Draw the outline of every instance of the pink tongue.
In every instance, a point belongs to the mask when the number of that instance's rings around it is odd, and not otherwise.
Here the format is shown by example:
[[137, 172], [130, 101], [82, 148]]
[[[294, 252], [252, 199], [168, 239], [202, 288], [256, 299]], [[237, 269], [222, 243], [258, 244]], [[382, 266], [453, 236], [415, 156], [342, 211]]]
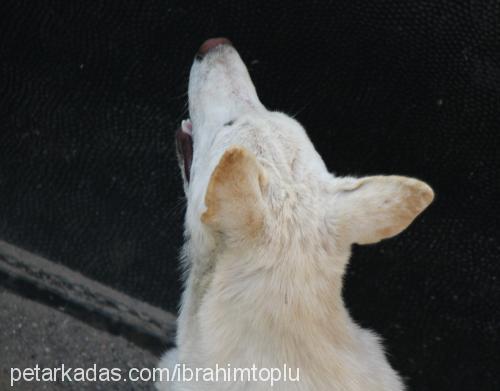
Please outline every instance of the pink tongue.
[[183, 120], [181, 123], [181, 127], [182, 131], [190, 135], [192, 135], [192, 124], [190, 120], [188, 118], [187, 120]]

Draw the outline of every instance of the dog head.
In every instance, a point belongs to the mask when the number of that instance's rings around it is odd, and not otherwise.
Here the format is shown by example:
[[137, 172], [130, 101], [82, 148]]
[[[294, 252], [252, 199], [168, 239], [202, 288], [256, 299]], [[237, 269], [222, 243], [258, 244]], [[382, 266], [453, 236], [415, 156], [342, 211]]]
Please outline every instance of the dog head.
[[259, 240], [268, 245], [275, 242], [285, 246], [317, 246], [329, 236], [333, 244], [322, 247], [349, 246], [353, 243], [374, 243], [397, 234], [407, 227], [433, 200], [433, 191], [427, 184], [415, 179], [397, 176], [377, 176], [361, 178], [339, 178], [330, 173], [300, 124], [284, 113], [268, 111], [260, 101], [246, 67], [237, 52], [227, 39], [219, 38], [205, 42], [194, 60], [189, 79], [189, 106], [190, 120], [183, 121], [181, 128], [177, 133], [178, 154], [188, 205], [186, 220], [186, 233], [190, 238], [198, 241], [198, 247], [212, 248], [219, 241], [228, 246], [240, 246], [251, 241], [254, 248]]

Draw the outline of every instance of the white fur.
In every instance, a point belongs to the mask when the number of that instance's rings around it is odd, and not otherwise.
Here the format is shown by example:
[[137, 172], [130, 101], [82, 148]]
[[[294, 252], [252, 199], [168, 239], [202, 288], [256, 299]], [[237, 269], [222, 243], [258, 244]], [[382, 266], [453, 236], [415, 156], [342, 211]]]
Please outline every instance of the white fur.
[[[375, 334], [356, 325], [348, 314], [341, 296], [343, 276], [352, 243], [373, 243], [400, 232], [432, 201], [433, 191], [423, 182], [403, 177], [336, 178], [328, 171], [300, 124], [282, 113], [268, 111], [260, 102], [245, 66], [234, 48], [223, 44], [210, 51], [202, 61], [195, 61], [190, 74], [189, 105], [194, 143], [194, 157], [189, 185], [185, 180], [185, 190], [188, 202], [185, 226], [186, 242], [182, 253], [187, 275], [178, 324], [177, 348], [167, 353], [159, 365], [170, 369], [177, 363], [203, 368], [229, 364], [233, 367], [282, 367], [285, 363], [292, 368], [300, 367], [300, 383], [275, 383], [274, 390], [400, 391], [404, 389], [402, 381], [386, 360], [381, 343]], [[267, 187], [262, 191], [264, 224], [257, 238], [241, 237], [230, 239], [232, 232], [221, 232], [200, 221], [206, 209], [205, 198], [211, 175], [226, 151], [233, 146], [240, 146], [254, 155], [267, 178]], [[158, 390], [269, 390], [267, 383], [219, 383], [166, 383], [157, 383]], [[240, 208], [249, 207], [242, 202]]]

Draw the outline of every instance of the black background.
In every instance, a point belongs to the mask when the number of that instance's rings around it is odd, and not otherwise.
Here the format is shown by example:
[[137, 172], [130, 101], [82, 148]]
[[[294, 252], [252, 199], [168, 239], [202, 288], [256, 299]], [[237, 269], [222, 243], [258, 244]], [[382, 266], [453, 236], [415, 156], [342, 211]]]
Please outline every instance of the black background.
[[175, 312], [181, 288], [176, 257], [182, 240], [184, 201], [173, 149], [173, 132], [185, 114], [187, 75], [195, 50], [206, 38], [222, 35], [230, 37], [248, 65], [263, 103], [296, 116], [303, 123], [331, 171], [341, 175], [395, 174], [415, 176], [429, 182], [438, 194], [435, 203], [403, 235], [375, 246], [355, 248], [346, 279], [345, 297], [354, 319], [384, 336], [391, 361], [413, 390], [500, 390], [500, 256], [499, 222], [500, 40], [500, 3], [495, 0], [473, 1], [359, 0], [263, 2], [210, 1], [197, 3], [184, 1], [3, 1], [0, 7], [0, 238], [62, 263], [129, 294]]

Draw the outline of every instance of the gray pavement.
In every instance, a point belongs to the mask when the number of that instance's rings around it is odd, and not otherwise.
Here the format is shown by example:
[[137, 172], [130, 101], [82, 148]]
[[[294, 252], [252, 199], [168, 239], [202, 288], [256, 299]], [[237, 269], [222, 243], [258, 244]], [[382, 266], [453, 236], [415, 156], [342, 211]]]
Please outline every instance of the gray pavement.
[[139, 348], [125, 339], [94, 328], [62, 312], [44, 305], [18, 296], [0, 287], [0, 391], [14, 390], [18, 391], [47, 390], [153, 390], [152, 382], [133, 382], [129, 381], [113, 382], [31, 382], [21, 381], [10, 387], [10, 368], [34, 368], [37, 363], [40, 368], [57, 368], [64, 364], [66, 368], [92, 368], [95, 363], [98, 371], [102, 368], [120, 368], [125, 376], [130, 368], [154, 368], [159, 360], [152, 354]]

